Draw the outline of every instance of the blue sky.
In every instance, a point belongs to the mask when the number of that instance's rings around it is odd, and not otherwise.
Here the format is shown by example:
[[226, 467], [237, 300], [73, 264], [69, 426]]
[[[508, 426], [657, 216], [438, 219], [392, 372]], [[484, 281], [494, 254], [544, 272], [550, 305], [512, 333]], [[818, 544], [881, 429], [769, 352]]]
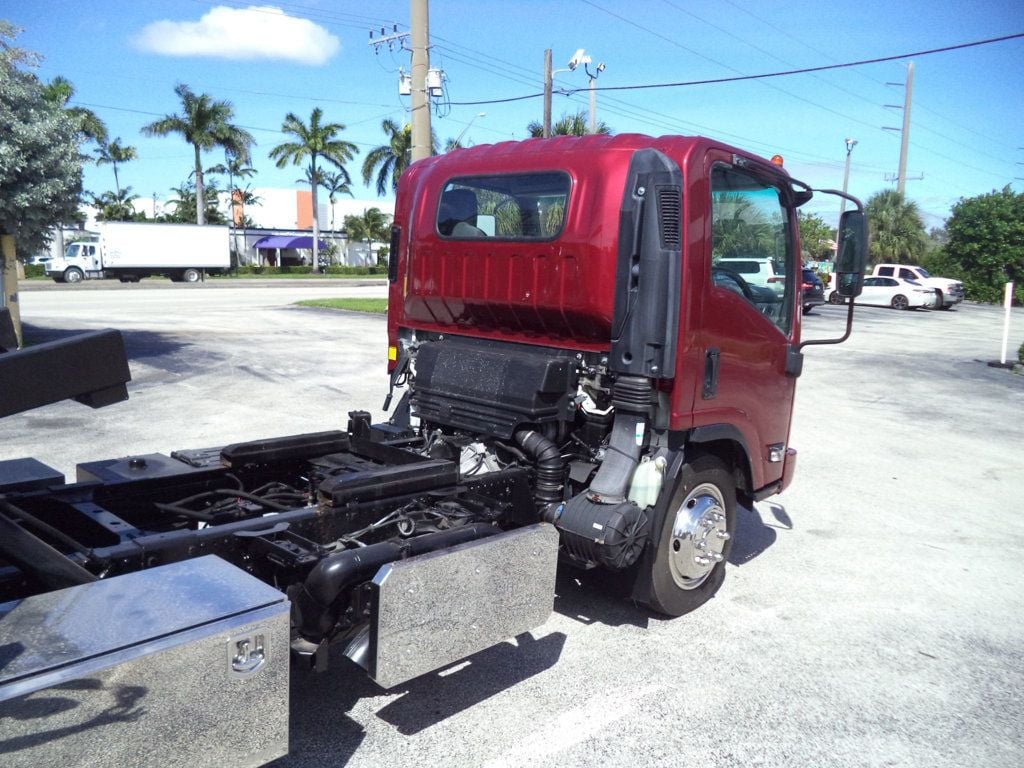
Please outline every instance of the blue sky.
[[[398, 70], [410, 68], [409, 53], [398, 48], [375, 51], [368, 43], [370, 29], [408, 31], [409, 2], [302, 1], [258, 3], [198, 0], [0, 0], [0, 16], [23, 28], [17, 44], [44, 56], [37, 73], [46, 80], [62, 74], [76, 87], [75, 103], [90, 107], [107, 123], [111, 135], [137, 148], [140, 159], [121, 168], [121, 180], [141, 196], [165, 199], [191, 172], [192, 150], [178, 138], [145, 138], [139, 127], [179, 109], [173, 89], [178, 82], [233, 103], [237, 122], [254, 133], [255, 186], [300, 187], [301, 168], [276, 169], [266, 152], [285, 138], [278, 129], [289, 110], [306, 119], [318, 105], [329, 120], [346, 124], [344, 136], [366, 152], [383, 142], [382, 119], [406, 122], [409, 99], [398, 94]], [[552, 48], [555, 69], [562, 69], [579, 47], [605, 66], [597, 86], [628, 86], [732, 77], [885, 57], [1024, 32], [1024, 4], [1017, 0], [967, 2], [867, 0], [861, 2], [753, 0], [520, 0], [516, 2], [433, 1], [430, 9], [431, 65], [446, 72], [445, 98], [437, 101], [432, 123], [441, 141], [465, 133], [464, 141], [478, 144], [525, 138], [527, 123], [542, 118], [541, 98], [486, 104], [467, 103], [525, 96], [541, 92], [544, 48]], [[884, 178], [897, 170], [901, 136], [882, 127], [901, 125], [903, 96], [904, 60], [818, 73], [716, 85], [598, 92], [598, 116], [616, 132], [706, 134], [765, 155], [783, 154], [790, 173], [816, 187], [841, 187], [846, 137], [855, 138], [849, 191], [863, 198], [893, 185]], [[1024, 38], [974, 48], [916, 57], [906, 193], [919, 204], [930, 226], [941, 222], [955, 201], [1013, 184], [1024, 191], [1024, 116]], [[587, 75], [580, 70], [556, 73], [553, 116], [587, 109]], [[96, 193], [114, 187], [111, 168], [88, 166], [85, 187]], [[375, 197], [375, 192], [356, 184], [357, 197]], [[358, 183], [361, 156], [349, 168]], [[818, 211], [834, 221], [833, 203]], [[208, 154], [208, 166], [223, 160], [219, 153]]]

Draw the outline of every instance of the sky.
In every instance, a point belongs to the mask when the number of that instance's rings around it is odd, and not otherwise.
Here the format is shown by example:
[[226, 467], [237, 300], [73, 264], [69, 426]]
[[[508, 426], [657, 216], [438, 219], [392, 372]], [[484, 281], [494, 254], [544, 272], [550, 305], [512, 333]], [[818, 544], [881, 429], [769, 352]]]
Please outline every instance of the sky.
[[[910, 54], [1024, 32], [1024, 3], [1019, 0], [863, 0], [859, 3], [792, 0], [518, 0], [514, 2], [434, 0], [429, 9], [430, 64], [444, 73], [444, 95], [433, 102], [432, 125], [441, 142], [458, 136], [469, 145], [527, 138], [527, 123], [541, 119], [544, 51], [552, 48], [555, 71], [553, 117], [588, 110], [588, 74], [566, 66], [578, 48], [605, 67], [596, 80], [597, 91], [597, 117], [616, 133], [707, 135], [768, 157], [780, 153], [790, 174], [814, 187], [842, 188], [847, 137], [855, 140], [848, 191], [862, 199], [894, 185], [899, 159], [907, 63], [914, 62], [906, 193], [919, 206], [928, 227], [940, 226], [958, 200], [1005, 187], [1024, 188], [1024, 38], [927, 55]], [[221, 0], [0, 0], [0, 16], [23, 29], [16, 44], [43, 56], [36, 73], [45, 81], [62, 75], [76, 87], [73, 103], [93, 110], [107, 124], [111, 137], [137, 148], [139, 159], [119, 168], [120, 180], [141, 197], [167, 199], [192, 170], [192, 150], [180, 137], [143, 137], [141, 126], [178, 111], [177, 83], [232, 103], [236, 122], [255, 136], [253, 186], [301, 188], [302, 168], [277, 169], [267, 152], [287, 138], [279, 129], [289, 111], [306, 121], [318, 105], [326, 120], [346, 125], [342, 136], [361, 150], [349, 167], [356, 198], [375, 198], [377, 192], [361, 183], [362, 158], [384, 140], [381, 121], [408, 122], [409, 97], [398, 94], [399, 70], [410, 71], [408, 44], [370, 45], [370, 33], [408, 32], [409, 1], [302, 0], [259, 4]], [[716, 80], [890, 57], [897, 60], [812, 73], [720, 83], [640, 89], [635, 86]], [[115, 188], [111, 167], [86, 164], [84, 188], [97, 193]], [[818, 196], [806, 208], [834, 223], [836, 203]], [[203, 158], [208, 167], [224, 160], [216, 150]]]

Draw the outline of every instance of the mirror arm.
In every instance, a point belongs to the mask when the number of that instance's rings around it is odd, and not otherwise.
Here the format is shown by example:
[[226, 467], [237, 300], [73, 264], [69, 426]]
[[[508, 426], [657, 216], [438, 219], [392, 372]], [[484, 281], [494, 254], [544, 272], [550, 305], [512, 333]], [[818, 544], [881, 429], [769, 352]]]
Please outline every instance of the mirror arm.
[[854, 308], [854, 302], [852, 298], [849, 301], [845, 332], [843, 336], [837, 339], [817, 339], [802, 341], [797, 348], [798, 351], [802, 350], [804, 346], [815, 345], [826, 345], [839, 344], [845, 342], [850, 336], [852, 331]]
[[857, 198], [849, 194], [839, 190], [829, 189], [818, 189], [814, 188], [810, 191], [826, 194], [834, 195], [853, 203], [859, 212], [864, 213], [864, 207], [861, 201]]

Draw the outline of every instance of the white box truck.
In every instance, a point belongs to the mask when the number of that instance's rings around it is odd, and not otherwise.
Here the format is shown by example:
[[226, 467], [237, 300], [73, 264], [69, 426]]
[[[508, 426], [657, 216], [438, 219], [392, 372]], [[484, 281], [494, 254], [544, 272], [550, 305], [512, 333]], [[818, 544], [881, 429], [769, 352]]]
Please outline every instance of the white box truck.
[[207, 274], [217, 274], [230, 268], [228, 226], [124, 222], [105, 222], [98, 225], [98, 238], [68, 244], [63, 257], [53, 259], [46, 263], [46, 274], [58, 282], [77, 283], [85, 279], [102, 278], [117, 278], [124, 282], [135, 282], [148, 276], [164, 276], [179, 282], [198, 282]]

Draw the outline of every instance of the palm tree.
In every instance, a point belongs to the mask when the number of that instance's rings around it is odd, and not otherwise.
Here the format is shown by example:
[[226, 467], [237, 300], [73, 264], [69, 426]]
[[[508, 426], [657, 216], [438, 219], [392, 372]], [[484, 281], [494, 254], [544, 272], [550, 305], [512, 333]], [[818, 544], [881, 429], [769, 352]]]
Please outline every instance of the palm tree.
[[309, 162], [307, 173], [311, 189], [313, 224], [313, 247], [312, 272], [317, 272], [319, 268], [319, 226], [317, 206], [317, 190], [320, 179], [320, 171], [316, 165], [319, 158], [343, 171], [345, 162], [352, 160], [358, 150], [354, 144], [338, 138], [338, 134], [346, 128], [340, 123], [321, 124], [322, 110], [316, 106], [311, 113], [308, 126], [293, 113], [288, 113], [282, 126], [282, 132], [296, 137], [297, 141], [282, 143], [273, 148], [269, 154], [279, 168], [283, 168], [290, 160], [293, 165], [300, 165], [308, 158]]
[[349, 215], [344, 218], [344, 227], [350, 241], [365, 241], [369, 247], [373, 242], [386, 242], [390, 236], [391, 217], [375, 207], [365, 210], [362, 215]]
[[[162, 220], [178, 223], [187, 223], [197, 218], [196, 209], [197, 196], [194, 181], [190, 178], [177, 187], [170, 190], [178, 196], [168, 199], [167, 203], [176, 205], [173, 213], [163, 215]], [[227, 220], [218, 208], [218, 191], [215, 184], [211, 184], [204, 187], [204, 204], [203, 219], [210, 224], [226, 224]]]
[[916, 203], [906, 200], [897, 190], [885, 190], [874, 195], [867, 201], [866, 208], [870, 233], [870, 254], [874, 262], [916, 263], [924, 253], [927, 241], [923, 221]]
[[92, 195], [92, 205], [100, 211], [96, 217], [98, 221], [136, 221], [140, 215], [136, 212], [133, 203], [139, 197], [131, 192], [131, 187], [127, 186], [123, 189], [118, 189], [116, 193], [110, 191], [104, 192], [99, 195]]
[[58, 76], [41, 88], [41, 94], [43, 99], [64, 109], [71, 118], [80, 133], [101, 145], [106, 142], [108, 135], [106, 126], [100, 118], [92, 111], [83, 107], [68, 107], [67, 105], [75, 95], [75, 89], [71, 82], [62, 76]]
[[[234, 225], [236, 218], [244, 218], [244, 205], [257, 199], [249, 188], [241, 189], [235, 183], [236, 178], [242, 180], [253, 176], [257, 173], [256, 169], [248, 165], [249, 158], [236, 155], [229, 149], [225, 149], [225, 163], [216, 165], [210, 168], [205, 172], [224, 174], [228, 175], [229, 211], [230, 224]], [[240, 204], [242, 208], [240, 215], [236, 217], [236, 209]]]
[[[366, 157], [361, 171], [364, 183], [369, 184], [376, 173], [375, 187], [379, 196], [387, 194], [389, 186], [392, 191], [397, 191], [399, 179], [411, 162], [412, 136], [412, 127], [410, 123], [401, 127], [394, 121], [386, 118], [382, 122], [382, 129], [388, 139], [388, 143], [371, 150]], [[437, 154], [438, 150], [437, 136], [431, 131], [431, 154]]]
[[[588, 134], [588, 119], [584, 112], [579, 111], [572, 115], [564, 114], [552, 127], [551, 136], [583, 136]], [[538, 121], [533, 121], [526, 127], [531, 137], [536, 138], [543, 137], [543, 125]], [[596, 134], [611, 135], [611, 129], [602, 121], [598, 121]]]
[[341, 169], [336, 172], [327, 172], [321, 171], [319, 181], [320, 185], [328, 192], [331, 209], [331, 230], [335, 231], [335, 207], [336, 197], [342, 194], [346, 194], [350, 197], [354, 197], [350, 188], [351, 180], [347, 170]]
[[119, 196], [121, 190], [118, 175], [117, 163], [125, 163], [138, 158], [136, 148], [122, 145], [119, 137], [110, 142], [100, 141], [98, 147], [94, 150], [97, 156], [96, 165], [111, 164], [113, 168], [115, 179], [115, 187]]
[[[231, 123], [234, 114], [231, 102], [215, 100], [207, 94], [195, 95], [186, 84], [178, 84], [174, 90], [182, 102], [182, 113], [169, 115], [145, 126], [140, 130], [147, 136], [165, 136], [178, 133], [194, 148], [195, 162], [195, 182], [197, 199], [206, 199], [201, 161], [201, 153], [219, 146], [241, 158], [248, 159], [250, 146], [256, 142], [250, 133], [238, 126]], [[196, 206], [196, 222], [201, 225], [205, 223], [205, 206]]]

